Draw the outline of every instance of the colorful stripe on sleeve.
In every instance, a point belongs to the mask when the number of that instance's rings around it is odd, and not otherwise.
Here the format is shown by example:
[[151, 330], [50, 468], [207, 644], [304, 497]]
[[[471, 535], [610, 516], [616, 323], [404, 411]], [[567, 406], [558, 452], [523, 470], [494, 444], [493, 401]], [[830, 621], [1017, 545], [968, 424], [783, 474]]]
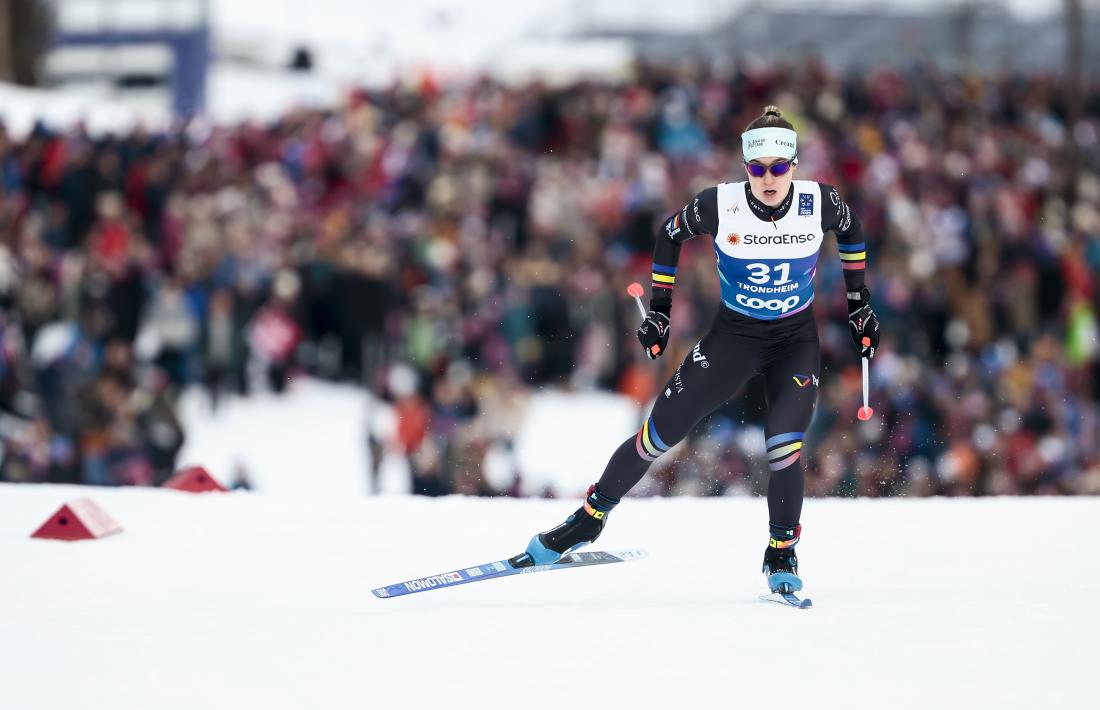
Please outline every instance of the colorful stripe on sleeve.
[[652, 269], [652, 289], [663, 289], [672, 290], [675, 283], [675, 276], [677, 268], [673, 266], [666, 266], [654, 263]]
[[838, 243], [838, 247], [843, 270], [865, 269], [866, 265], [866, 259], [865, 242], [853, 244]]

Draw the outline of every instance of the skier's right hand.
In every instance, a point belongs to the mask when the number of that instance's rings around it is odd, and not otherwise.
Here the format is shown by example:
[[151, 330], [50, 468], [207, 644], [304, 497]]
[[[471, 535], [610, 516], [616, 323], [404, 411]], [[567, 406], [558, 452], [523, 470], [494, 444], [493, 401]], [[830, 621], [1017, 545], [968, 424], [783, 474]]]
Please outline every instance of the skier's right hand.
[[646, 318], [637, 330], [637, 336], [646, 353], [650, 359], [654, 360], [665, 352], [669, 338], [670, 320], [668, 315], [659, 311], [651, 310], [647, 313]]

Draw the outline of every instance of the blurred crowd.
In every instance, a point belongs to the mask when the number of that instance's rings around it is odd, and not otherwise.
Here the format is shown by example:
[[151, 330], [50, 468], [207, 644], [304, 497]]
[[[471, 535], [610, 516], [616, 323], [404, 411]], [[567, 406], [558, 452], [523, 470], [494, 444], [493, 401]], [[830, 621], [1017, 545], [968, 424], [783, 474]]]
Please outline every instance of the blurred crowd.
[[[756, 67], [731, 63], [636, 66], [630, 81], [510, 86], [486, 80], [444, 88], [425, 78], [382, 91], [355, 91], [338, 109], [294, 111], [271, 125], [218, 126], [194, 119], [165, 132], [102, 136], [43, 127], [16, 141], [0, 128], [0, 480], [154, 485], [170, 475], [186, 435], [176, 411], [182, 388], [202, 386], [215, 409], [223, 397], [274, 390], [303, 375], [360, 383], [391, 404], [398, 423], [391, 435], [369, 441], [376, 461], [387, 451], [406, 457], [416, 493], [514, 494], [523, 489], [522, 469], [508, 483], [482, 475], [488, 461], [509, 448], [527, 397], [545, 387], [621, 392], [645, 407], [709, 325], [720, 302], [712, 248], [703, 238], [685, 245], [674, 300], [669, 355], [651, 364], [634, 339], [638, 311], [623, 292], [630, 281], [648, 282], [656, 224], [704, 186], [741, 179], [740, 132], [768, 104], [778, 104], [800, 133], [798, 177], [835, 184], [863, 222], [868, 244], [868, 282], [885, 337], [872, 366], [872, 421], [857, 422], [861, 370], [847, 333], [843, 283], [834, 242], [822, 248], [815, 306], [823, 347], [820, 400], [807, 440], [807, 491], [813, 495], [961, 495], [1100, 492], [1100, 338], [1097, 321], [1100, 250], [1100, 85], [1086, 85], [1077, 122], [1067, 85], [1055, 76], [958, 76], [923, 67], [838, 76], [810, 59], [795, 65]], [[718, 495], [765, 489], [761, 383], [753, 382], [654, 466], [638, 493]]]

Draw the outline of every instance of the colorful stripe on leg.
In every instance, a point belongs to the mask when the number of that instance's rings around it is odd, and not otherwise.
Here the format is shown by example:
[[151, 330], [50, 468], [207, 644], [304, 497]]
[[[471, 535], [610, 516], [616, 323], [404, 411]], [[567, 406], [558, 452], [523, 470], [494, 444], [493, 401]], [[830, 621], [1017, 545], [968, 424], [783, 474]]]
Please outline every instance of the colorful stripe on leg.
[[799, 459], [803, 443], [803, 432], [791, 432], [769, 438], [766, 442], [766, 446], [770, 469], [774, 472], [787, 468]]
[[644, 460], [649, 461], [653, 461], [670, 448], [658, 435], [654, 426], [652, 417], [649, 417], [636, 437], [636, 450], [639, 456]]

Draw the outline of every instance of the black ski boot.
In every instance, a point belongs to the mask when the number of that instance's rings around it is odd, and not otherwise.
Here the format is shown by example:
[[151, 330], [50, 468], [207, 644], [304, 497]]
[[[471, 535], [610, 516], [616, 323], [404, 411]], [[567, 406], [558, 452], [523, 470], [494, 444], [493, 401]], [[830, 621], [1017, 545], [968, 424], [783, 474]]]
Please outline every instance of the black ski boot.
[[793, 593], [802, 589], [802, 582], [797, 573], [798, 562], [794, 547], [800, 539], [801, 526], [779, 526], [772, 524], [769, 545], [765, 552], [763, 567], [770, 591], [774, 593]]
[[510, 559], [511, 564], [516, 567], [556, 563], [564, 555], [596, 540], [602, 532], [609, 513], [620, 501], [605, 496], [599, 492], [594, 483], [588, 490], [584, 505], [568, 517], [566, 521], [554, 528], [536, 535], [532, 538], [523, 554]]

